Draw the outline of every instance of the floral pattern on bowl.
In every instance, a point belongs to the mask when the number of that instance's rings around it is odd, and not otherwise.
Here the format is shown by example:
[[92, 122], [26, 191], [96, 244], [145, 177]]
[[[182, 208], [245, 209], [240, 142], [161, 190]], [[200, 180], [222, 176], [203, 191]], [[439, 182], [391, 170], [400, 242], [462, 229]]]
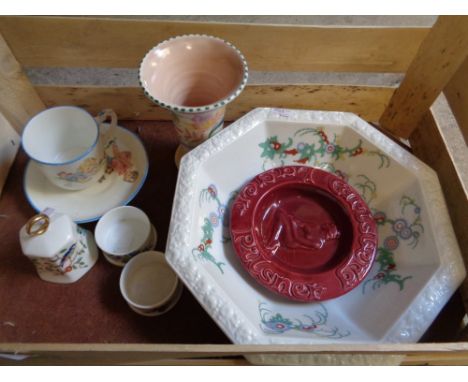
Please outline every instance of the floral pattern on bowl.
[[[285, 343], [289, 344], [375, 342], [417, 342], [465, 277], [465, 270], [436, 174], [429, 167], [360, 118], [350, 113], [307, 111], [263, 108], [254, 110], [184, 156], [180, 166], [166, 253], [169, 262], [202, 305], [234, 343]], [[356, 189], [369, 206], [378, 227], [379, 239], [376, 261], [361, 285], [343, 296], [318, 303], [296, 303], [277, 296], [258, 285], [243, 268], [236, 257], [224, 225], [232, 196], [256, 175], [268, 169], [286, 165], [300, 165], [313, 166], [336, 174]], [[300, 330], [315, 325], [323, 327], [322, 335], [311, 335], [314, 331]]]
[[324, 305], [320, 304], [315, 304], [313, 311], [300, 318], [288, 318], [279, 313], [275, 313], [269, 310], [266, 303], [260, 303], [258, 308], [261, 320], [261, 328], [265, 333], [274, 334], [281, 334], [291, 330], [301, 331], [300, 332], [313, 334], [314, 336], [337, 339], [349, 336], [351, 333], [346, 330], [340, 330], [339, 328], [327, 326], [328, 312]]

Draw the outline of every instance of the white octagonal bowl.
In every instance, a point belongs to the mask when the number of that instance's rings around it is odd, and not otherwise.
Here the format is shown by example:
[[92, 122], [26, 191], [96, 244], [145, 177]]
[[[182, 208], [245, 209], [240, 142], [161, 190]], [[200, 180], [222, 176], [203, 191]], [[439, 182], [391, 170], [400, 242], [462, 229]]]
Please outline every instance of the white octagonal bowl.
[[[436, 173], [414, 156], [354, 114], [346, 113], [260, 108], [249, 113], [186, 155], [181, 161], [166, 251], [168, 261], [201, 304], [233, 342], [239, 344], [299, 344], [322, 343], [417, 342], [465, 277], [465, 270]], [[379, 244], [375, 262], [368, 276], [357, 288], [338, 298], [321, 302], [307, 303], [295, 302], [279, 297], [260, 285], [244, 270], [231, 245], [229, 233], [229, 206], [238, 190], [260, 172], [283, 165], [304, 165], [322, 168], [344, 178], [360, 193], [371, 209], [378, 226]]]

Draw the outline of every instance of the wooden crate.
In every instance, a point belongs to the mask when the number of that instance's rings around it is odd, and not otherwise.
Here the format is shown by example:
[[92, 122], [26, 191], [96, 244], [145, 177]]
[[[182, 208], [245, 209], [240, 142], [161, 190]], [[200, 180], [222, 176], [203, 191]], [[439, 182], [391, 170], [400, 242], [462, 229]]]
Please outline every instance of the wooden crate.
[[[65, 104], [79, 105], [94, 113], [106, 107], [113, 108], [123, 120], [167, 121], [170, 114], [148, 102], [136, 84], [123, 87], [87, 85], [32, 85], [22, 68], [137, 68], [142, 57], [153, 45], [171, 36], [189, 33], [203, 33], [218, 36], [234, 43], [244, 53], [252, 71], [321, 72], [406, 73], [400, 87], [337, 83], [331, 84], [249, 84], [239, 98], [228, 107], [227, 120], [233, 120], [258, 106], [347, 111], [356, 113], [399, 142], [404, 138], [413, 152], [437, 171], [444, 191], [454, 229], [466, 263], [468, 259], [468, 234], [465, 227], [468, 219], [468, 156], [464, 139], [468, 139], [468, 17], [458, 16], [440, 17], [432, 28], [370, 27], [327, 27], [178, 22], [118, 19], [63, 17], [0, 17], [0, 111], [19, 132], [29, 118], [46, 107]], [[248, 363], [241, 355], [272, 354], [329, 355], [338, 360], [350, 355], [364, 355], [371, 362], [399, 361], [403, 364], [468, 364], [468, 336], [463, 337], [461, 316], [447, 313], [460, 336], [442, 337], [442, 342], [410, 344], [317, 345], [299, 346], [250, 346], [226, 344], [152, 343], [94, 343], [92, 338], [80, 343], [33, 343], [22, 341], [0, 343], [0, 352], [18, 359], [28, 356], [25, 360], [0, 360], [0, 364], [195, 364], [238, 365]], [[468, 306], [468, 284], [465, 280], [454, 304], [465, 313]], [[11, 242], [18, 239], [15, 235], [3, 239]]]

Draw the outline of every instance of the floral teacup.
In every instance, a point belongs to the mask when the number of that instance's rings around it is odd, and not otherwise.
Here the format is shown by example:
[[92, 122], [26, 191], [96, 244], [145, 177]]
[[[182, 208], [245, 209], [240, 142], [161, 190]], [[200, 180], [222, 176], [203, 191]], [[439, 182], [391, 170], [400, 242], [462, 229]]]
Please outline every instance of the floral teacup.
[[[50, 182], [61, 188], [71, 190], [81, 190], [93, 185], [103, 174], [106, 168], [103, 143], [107, 142], [117, 124], [117, 116], [112, 110], [107, 109], [101, 112], [94, 119], [86, 110], [72, 106], [60, 106], [45, 110], [38, 114], [29, 121], [24, 130], [22, 138], [22, 144], [25, 151], [31, 159], [38, 163], [41, 170]], [[108, 125], [102, 125], [109, 117], [112, 122]]]

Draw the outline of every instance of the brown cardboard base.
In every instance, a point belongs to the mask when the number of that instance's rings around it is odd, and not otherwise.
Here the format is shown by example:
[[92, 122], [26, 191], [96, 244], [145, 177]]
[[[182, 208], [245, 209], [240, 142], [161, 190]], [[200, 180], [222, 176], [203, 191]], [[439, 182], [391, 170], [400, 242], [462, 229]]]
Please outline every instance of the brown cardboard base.
[[[76, 283], [66, 285], [44, 282], [37, 276], [34, 266], [21, 252], [18, 236], [19, 230], [35, 212], [28, 203], [23, 191], [23, 173], [27, 158], [24, 152], [20, 151], [12, 167], [0, 199], [0, 343], [139, 343], [228, 344], [229, 340], [186, 288], [176, 306], [164, 315], [156, 317], [143, 317], [130, 310], [120, 293], [118, 281], [122, 268], [114, 266], [107, 262], [101, 254], [95, 267]], [[143, 209], [147, 213], [158, 232], [158, 242], [155, 250], [164, 252], [165, 248], [177, 175], [174, 155], [178, 146], [178, 141], [172, 122], [131, 121], [120, 123], [140, 136], [146, 148], [150, 162], [148, 177], [140, 192], [130, 204]], [[464, 312], [461, 296], [457, 291], [423, 337], [421, 342], [442, 342], [455, 340]], [[95, 223], [82, 225], [93, 232]]]
[[[54, 284], [42, 281], [37, 275], [34, 266], [21, 252], [18, 236], [19, 230], [35, 212], [28, 203], [23, 191], [23, 172], [28, 157], [21, 151], [12, 167], [0, 201], [0, 342], [108, 343], [230, 343], [226, 337], [186, 288], [176, 306], [167, 313], [158, 317], [143, 317], [130, 310], [119, 291], [119, 277], [122, 269], [109, 264], [102, 255], [92, 270], [76, 283], [66, 285]], [[174, 154], [179, 144], [171, 122], [125, 122], [121, 125], [128, 127], [142, 138], [150, 160], [148, 177], [142, 189], [130, 204], [143, 209], [156, 227], [159, 237], [156, 250], [164, 252], [169, 224], [173, 197], [177, 176], [177, 169], [174, 163]], [[93, 232], [95, 223], [82, 225]]]

